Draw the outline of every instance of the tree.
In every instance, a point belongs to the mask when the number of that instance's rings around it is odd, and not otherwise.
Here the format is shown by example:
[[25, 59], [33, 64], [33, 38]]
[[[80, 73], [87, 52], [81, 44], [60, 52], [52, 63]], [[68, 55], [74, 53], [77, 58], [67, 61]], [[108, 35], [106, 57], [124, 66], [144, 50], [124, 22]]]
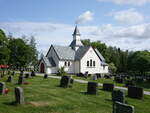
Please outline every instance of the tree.
[[112, 74], [116, 73], [117, 69], [115, 65], [113, 64], [115, 63], [110, 63], [109, 66], [109, 70], [110, 70]]
[[128, 69], [133, 72], [138, 73], [142, 75], [149, 71], [150, 71], [150, 67], [149, 69], [150, 65], [150, 52], [146, 51], [136, 51], [138, 52], [130, 53], [130, 54], [128, 58]]
[[0, 64], [7, 64], [8, 63], [10, 51], [8, 47], [7, 48], [8, 44], [8, 40], [4, 32], [2, 32], [4, 31], [0, 29]]
[[27, 64], [28, 66], [31, 60], [32, 50], [32, 49], [24, 40], [17, 38], [19, 39], [10, 39], [9, 44], [9, 49], [11, 50], [10, 55], [10, 57], [9, 64], [14, 67], [18, 69], [20, 69], [27, 66]]
[[36, 65], [38, 61], [38, 52], [36, 48], [36, 42], [34, 36], [31, 36], [29, 44], [32, 50], [31, 59], [31, 65]]

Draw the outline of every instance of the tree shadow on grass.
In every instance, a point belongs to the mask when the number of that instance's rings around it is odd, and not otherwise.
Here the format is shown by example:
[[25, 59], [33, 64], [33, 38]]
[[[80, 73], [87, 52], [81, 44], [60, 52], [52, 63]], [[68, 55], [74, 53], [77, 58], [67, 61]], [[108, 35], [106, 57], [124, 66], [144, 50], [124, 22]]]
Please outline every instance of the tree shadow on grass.
[[88, 93], [86, 92], [79, 92], [84, 95], [88, 95]]
[[86, 92], [80, 92], [81, 94], [86, 95], [96, 95], [94, 96], [99, 95], [99, 93], [95, 94], [90, 93]]
[[3, 104], [10, 106], [16, 106], [18, 104], [14, 101], [10, 102], [4, 102]]
[[105, 101], [112, 102], [112, 100], [110, 99], [104, 99]]

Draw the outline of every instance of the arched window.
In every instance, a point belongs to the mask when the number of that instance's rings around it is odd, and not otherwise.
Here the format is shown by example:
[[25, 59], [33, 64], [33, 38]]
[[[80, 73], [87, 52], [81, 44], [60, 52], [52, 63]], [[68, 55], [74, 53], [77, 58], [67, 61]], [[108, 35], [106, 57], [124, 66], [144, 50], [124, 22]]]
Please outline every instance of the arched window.
[[68, 62], [68, 66], [70, 66], [70, 62]]
[[95, 68], [95, 61], [93, 61], [93, 65]]
[[92, 59], [90, 59], [90, 67], [92, 67]]
[[89, 67], [89, 61], [87, 61], [87, 67]]
[[65, 62], [64, 65], [67, 66], [67, 62]]

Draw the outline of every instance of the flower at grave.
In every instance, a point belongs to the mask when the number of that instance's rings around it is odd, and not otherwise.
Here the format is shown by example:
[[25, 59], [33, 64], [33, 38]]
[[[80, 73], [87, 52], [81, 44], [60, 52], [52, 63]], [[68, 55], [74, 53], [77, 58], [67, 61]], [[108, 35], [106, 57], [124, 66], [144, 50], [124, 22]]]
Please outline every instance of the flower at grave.
[[5, 90], [5, 94], [8, 94], [9, 90], [10, 91], [7, 87]]
[[28, 82], [24, 82], [25, 85], [28, 85], [30, 83]]

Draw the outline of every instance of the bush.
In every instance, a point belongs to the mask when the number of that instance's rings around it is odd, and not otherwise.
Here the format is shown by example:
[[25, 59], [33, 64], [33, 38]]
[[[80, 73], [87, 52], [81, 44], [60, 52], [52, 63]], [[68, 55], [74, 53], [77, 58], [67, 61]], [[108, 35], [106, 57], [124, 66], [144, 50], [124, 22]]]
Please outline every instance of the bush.
[[64, 69], [64, 67], [62, 67], [58, 69], [58, 71], [57, 75], [62, 76], [66, 75], [66, 73]]

